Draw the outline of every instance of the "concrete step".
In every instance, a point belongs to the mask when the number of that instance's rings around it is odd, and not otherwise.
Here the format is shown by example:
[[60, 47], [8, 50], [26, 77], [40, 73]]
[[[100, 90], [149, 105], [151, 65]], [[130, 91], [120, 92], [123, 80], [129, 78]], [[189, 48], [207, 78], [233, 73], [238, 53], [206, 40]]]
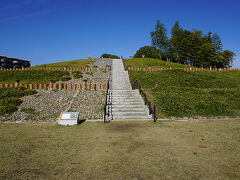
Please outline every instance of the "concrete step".
[[112, 111], [115, 112], [145, 112], [145, 109], [143, 108], [112, 108]]
[[132, 92], [134, 93], [125, 92], [127, 93], [111, 93], [112, 96], [136, 96], [139, 94], [136, 92]]
[[140, 95], [136, 92], [131, 93], [125, 92], [127, 93], [111, 93], [112, 96], [117, 96], [121, 97], [130, 96], [135, 96]]
[[112, 104], [113, 105], [141, 105], [141, 103], [139, 102], [132, 102], [120, 101], [116, 101], [118, 102], [113, 101]]
[[113, 97], [112, 102], [137, 102], [141, 103], [141, 100], [139, 98], [131, 99], [118, 99], [114, 98]]
[[144, 111], [140, 111], [142, 112], [112, 112], [113, 115], [118, 116], [146, 116], [146, 112]]
[[113, 103], [112, 108], [129, 108], [127, 109], [134, 108], [143, 108], [145, 107], [141, 104], [133, 105], [135, 104], [130, 104], [122, 105], [118, 104], [114, 104]]
[[124, 96], [126, 97], [122, 96], [116, 96], [118, 97], [114, 96], [108, 96], [113, 99], [119, 99], [117, 100], [121, 99], [119, 100], [123, 99], [121, 100], [130, 99], [134, 99], [132, 100], [136, 99], [140, 99], [139, 96]]
[[135, 93], [138, 91], [132, 90], [112, 90], [112, 93], [115, 94], [120, 94], [131, 93]]
[[141, 120], [145, 119], [148, 120], [153, 118], [146, 116], [113, 116], [113, 120], [119, 120], [117, 119], [121, 120], [119, 119], [124, 120]]

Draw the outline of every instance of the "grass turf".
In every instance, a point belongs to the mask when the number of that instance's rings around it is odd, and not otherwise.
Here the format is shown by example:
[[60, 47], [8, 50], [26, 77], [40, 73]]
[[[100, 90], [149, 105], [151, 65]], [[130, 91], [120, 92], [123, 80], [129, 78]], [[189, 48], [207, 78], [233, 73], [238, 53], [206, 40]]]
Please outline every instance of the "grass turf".
[[34, 83], [43, 84], [48, 84], [50, 80], [53, 80], [53, 82], [60, 80], [61, 80], [62, 77], [69, 77], [70, 75], [71, 74], [67, 71], [54, 71], [36, 70], [26, 70], [24, 71], [0, 71], [0, 83], [8, 83], [10, 84], [15, 82], [15, 80], [20, 80], [19, 84], [20, 83], [29, 83], [36, 84]]
[[182, 70], [174, 70], [170, 71], [148, 72], [130, 72], [130, 80], [137, 79], [147, 93], [149, 98], [157, 105], [158, 113], [158, 117], [168, 117], [172, 116], [177, 117], [182, 117], [187, 116], [191, 117], [196, 116], [235, 116], [240, 114], [240, 72], [236, 71], [218, 72], [186, 72]]
[[152, 67], [169, 68], [167, 67], [172, 66], [172, 68], [177, 69], [183, 69], [188, 67], [190, 67], [182, 64], [174, 63], [172, 63], [170, 62], [157, 59], [145, 58], [132, 58], [130, 59], [125, 59], [123, 60], [125, 67], [131, 66], [132, 67], [146, 68], [151, 65]]
[[215, 121], [207, 120], [205, 121], [171, 122], [158, 122], [154, 124], [151, 122], [116, 122], [107, 124], [99, 123], [86, 123], [72, 127], [63, 127], [48, 123], [38, 124], [33, 124], [29, 123], [25, 124], [0, 124], [0, 179], [240, 179], [240, 133], [240, 120]]
[[71, 67], [69, 68], [74, 68], [85, 67], [86, 65], [87, 64], [95, 62], [93, 61], [95, 60], [87, 59], [81, 59], [77, 60], [67, 61], [61, 62], [46, 64], [44, 64], [31, 67], [32, 68], [43, 68], [45, 66], [51, 68], [49, 67], [56, 68], [62, 68], [66, 66]]

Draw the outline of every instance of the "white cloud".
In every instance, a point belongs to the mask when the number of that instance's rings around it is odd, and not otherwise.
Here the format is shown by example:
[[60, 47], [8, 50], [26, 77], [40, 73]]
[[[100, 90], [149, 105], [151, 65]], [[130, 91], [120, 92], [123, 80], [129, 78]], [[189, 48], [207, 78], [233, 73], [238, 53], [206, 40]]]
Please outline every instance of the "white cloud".
[[40, 15], [52, 12], [59, 10], [61, 9], [48, 9], [50, 10], [45, 10], [37, 12], [36, 12], [29, 14], [24, 14], [16, 16], [8, 17], [1, 20], [3, 21], [8, 21], [22, 18], [27, 17], [39, 16]]

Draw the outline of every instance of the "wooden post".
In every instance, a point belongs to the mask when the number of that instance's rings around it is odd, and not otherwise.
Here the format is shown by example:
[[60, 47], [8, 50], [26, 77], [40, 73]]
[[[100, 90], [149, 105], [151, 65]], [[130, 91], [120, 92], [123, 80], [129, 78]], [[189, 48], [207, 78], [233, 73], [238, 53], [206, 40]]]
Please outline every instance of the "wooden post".
[[21, 80], [15, 80], [15, 82], [14, 86], [17, 87], [19, 86], [19, 81]]
[[77, 90], [77, 84], [74, 84], [73, 86], [73, 90]]
[[53, 80], [48, 81], [50, 82], [49, 87], [51, 90], [53, 87]]
[[102, 90], [106, 90], [106, 84], [102, 84]]
[[83, 90], [86, 90], [87, 88], [87, 80], [83, 80]]
[[78, 84], [78, 90], [81, 90], [81, 84]]
[[68, 84], [68, 89], [71, 90], [72, 90], [72, 84]]
[[38, 84], [34, 84], [34, 89], [37, 90], [38, 88]]
[[93, 83], [93, 88], [94, 92], [96, 89], [96, 85], [97, 84]]
[[151, 65], [150, 64], [148, 68], [150, 72], [152, 69]]
[[100, 91], [101, 89], [101, 84], [98, 84], [97, 86], [97, 90]]
[[67, 90], [67, 85], [68, 84], [64, 83], [64, 90]]
[[88, 90], [91, 90], [91, 83], [87, 85]]

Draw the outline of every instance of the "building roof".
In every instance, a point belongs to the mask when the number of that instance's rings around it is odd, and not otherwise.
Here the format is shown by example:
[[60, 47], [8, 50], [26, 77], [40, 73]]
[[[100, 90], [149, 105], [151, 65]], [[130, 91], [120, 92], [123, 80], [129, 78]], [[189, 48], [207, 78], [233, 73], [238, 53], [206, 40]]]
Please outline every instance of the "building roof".
[[2, 55], [0, 55], [1, 58], [5, 58], [18, 60], [25, 61], [29, 61], [30, 63], [30, 60], [21, 59], [13, 57], [9, 57]]

